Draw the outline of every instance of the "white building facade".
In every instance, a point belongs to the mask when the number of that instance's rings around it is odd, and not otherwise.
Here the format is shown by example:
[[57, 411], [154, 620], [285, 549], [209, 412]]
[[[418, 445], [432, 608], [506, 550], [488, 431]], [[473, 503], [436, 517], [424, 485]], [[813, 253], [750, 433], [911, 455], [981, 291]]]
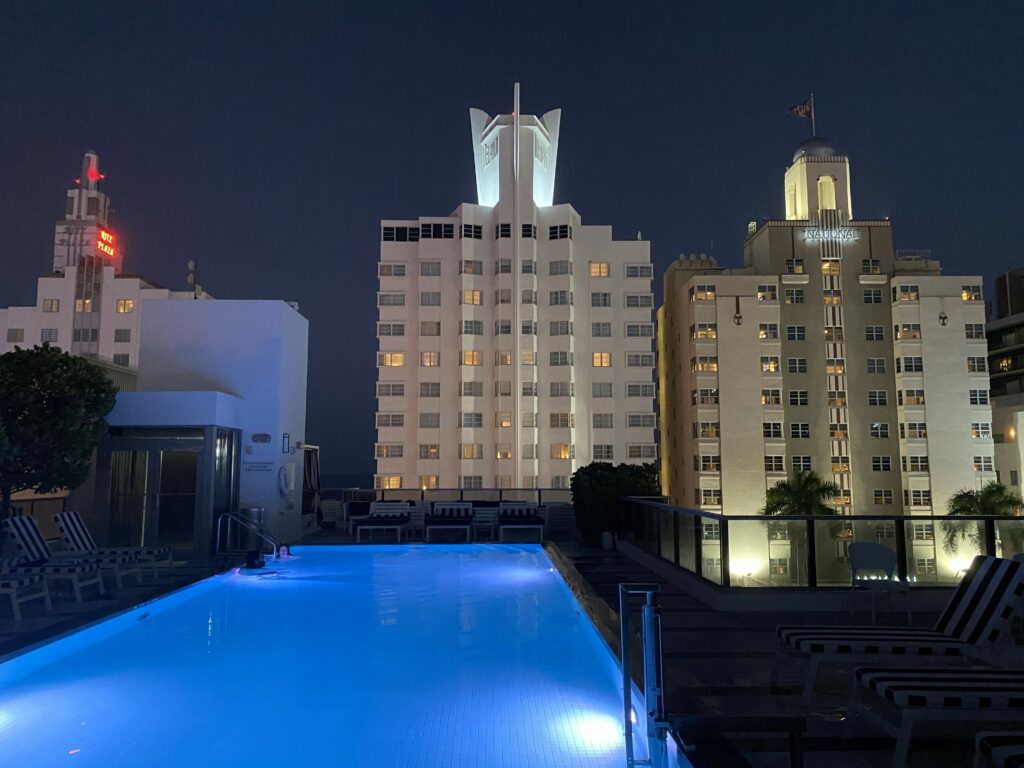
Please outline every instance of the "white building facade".
[[571, 204], [553, 204], [561, 111], [538, 116], [514, 114], [492, 117], [474, 108], [471, 119], [478, 202], [461, 204], [450, 216], [382, 221], [378, 303], [376, 487], [381, 488], [565, 488], [574, 469], [595, 460], [636, 463], [655, 461], [653, 275], [648, 242], [613, 240], [610, 226], [584, 226]]
[[89, 151], [84, 156], [81, 176], [77, 185], [66, 192], [65, 218], [55, 224], [52, 273], [39, 278], [35, 306], [0, 309], [0, 354], [22, 347], [48, 343], [74, 354], [95, 358], [126, 368], [138, 368], [140, 316], [143, 299], [193, 299], [193, 291], [177, 292], [162, 288], [137, 275], [122, 274], [122, 253], [116, 234], [108, 225], [109, 197], [98, 189], [102, 178], [96, 153]]

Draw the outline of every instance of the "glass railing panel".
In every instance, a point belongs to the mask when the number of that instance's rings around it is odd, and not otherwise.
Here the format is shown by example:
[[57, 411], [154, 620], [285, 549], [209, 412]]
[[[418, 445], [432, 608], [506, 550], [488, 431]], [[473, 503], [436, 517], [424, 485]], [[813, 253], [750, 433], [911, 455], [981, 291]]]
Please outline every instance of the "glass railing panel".
[[461, 495], [459, 489], [433, 489], [424, 491], [424, 500], [431, 502], [444, 502], [459, 501]]
[[907, 553], [907, 574], [912, 584], [933, 585], [949, 585], [958, 583], [976, 555], [984, 553], [984, 525], [983, 521], [958, 519], [954, 517], [920, 518], [910, 516], [904, 521]]
[[544, 489], [540, 491], [540, 503], [546, 504], [565, 503], [572, 503], [572, 494], [571, 489]]
[[[539, 491], [531, 489], [506, 489], [501, 491], [501, 500], [509, 502], [518, 502], [534, 504], [538, 503], [538, 499]], [[548, 498], [548, 494], [544, 493], [544, 503], [554, 503], [554, 501]]]
[[659, 510], [658, 516], [659, 534], [659, 550], [658, 554], [664, 559], [670, 562], [675, 562], [675, 514], [671, 508], [666, 507]]
[[995, 521], [996, 543], [996, 554], [1008, 560], [1024, 553], [1024, 517], [1013, 517]]
[[495, 505], [499, 503], [499, 499], [500, 491], [496, 489], [466, 489], [462, 491], [464, 501], [483, 502]]
[[[836, 519], [814, 519], [816, 579], [817, 585], [826, 587], [851, 586], [852, 576], [849, 549], [853, 543], [870, 543], [883, 546], [891, 550], [894, 563], [898, 556], [895, 524], [889, 521], [859, 520], [855, 516]], [[882, 571], [871, 572], [861, 570], [858, 578], [884, 578], [886, 574]], [[899, 569], [895, 568], [893, 576], [898, 578]]]
[[729, 520], [729, 572], [732, 586], [743, 587], [786, 586], [808, 586], [808, 551], [806, 522], [802, 520], [789, 520], [781, 516], [762, 520]]
[[697, 516], [684, 510], [677, 510], [679, 537], [679, 547], [678, 558], [675, 562], [679, 566], [691, 572], [696, 572], [696, 522]]

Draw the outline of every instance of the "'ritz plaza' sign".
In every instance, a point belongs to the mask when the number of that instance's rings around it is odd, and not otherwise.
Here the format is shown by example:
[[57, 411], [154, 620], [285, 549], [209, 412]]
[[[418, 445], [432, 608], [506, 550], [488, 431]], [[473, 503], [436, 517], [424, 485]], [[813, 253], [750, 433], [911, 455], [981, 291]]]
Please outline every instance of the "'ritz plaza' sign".
[[817, 227], [803, 229], [804, 239], [810, 241], [828, 241], [849, 242], [859, 240], [859, 233], [857, 229], [848, 227], [828, 228]]

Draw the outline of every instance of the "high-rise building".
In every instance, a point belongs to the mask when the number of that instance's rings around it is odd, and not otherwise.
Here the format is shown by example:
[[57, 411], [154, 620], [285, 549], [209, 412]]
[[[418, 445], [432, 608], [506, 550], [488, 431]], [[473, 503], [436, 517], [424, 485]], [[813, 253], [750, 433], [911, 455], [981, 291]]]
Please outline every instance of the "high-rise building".
[[679, 504], [736, 514], [757, 514], [765, 505], [765, 491], [793, 470], [810, 469], [841, 488], [833, 503], [841, 514], [885, 514], [943, 512], [949, 495], [962, 488], [975, 488], [995, 478], [981, 278], [944, 276], [928, 252], [893, 250], [890, 220], [853, 217], [849, 159], [817, 136], [801, 144], [784, 176], [785, 219], [749, 224], [742, 268], [725, 269], [706, 257], [679, 258], [664, 274], [664, 305], [659, 311], [659, 356], [662, 489]]
[[139, 276], [122, 273], [122, 252], [117, 236], [108, 224], [109, 198], [99, 188], [103, 175], [99, 172], [99, 155], [89, 150], [84, 154], [80, 179], [67, 192], [64, 218], [55, 224], [52, 272], [38, 279], [36, 306], [0, 309], [0, 353], [46, 342], [70, 352], [126, 368], [136, 368], [138, 364], [139, 334], [142, 298], [193, 299], [193, 291], [176, 292], [165, 289]]
[[1024, 469], [1024, 450], [1019, 432], [1024, 428], [1024, 269], [1016, 269], [996, 277], [995, 302], [995, 318], [986, 325], [993, 414], [993, 437], [995, 441], [995, 460], [998, 479], [1012, 492], [1019, 495], [1022, 490], [1021, 476]]
[[566, 487], [575, 468], [595, 460], [614, 462], [652, 462], [657, 458], [655, 441], [652, 267], [647, 241], [615, 241], [609, 226], [585, 226], [572, 205], [554, 203], [555, 170], [559, 145], [560, 109], [541, 116], [524, 115], [515, 112], [492, 117], [474, 108], [470, 112], [478, 202], [461, 204], [451, 215], [382, 221], [379, 278], [376, 486], [380, 488], [501, 488]]

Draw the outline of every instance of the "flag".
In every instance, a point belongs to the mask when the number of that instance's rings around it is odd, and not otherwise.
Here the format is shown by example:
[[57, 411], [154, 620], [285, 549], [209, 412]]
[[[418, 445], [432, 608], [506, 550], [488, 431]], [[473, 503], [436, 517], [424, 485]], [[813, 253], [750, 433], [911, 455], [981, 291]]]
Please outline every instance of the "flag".
[[789, 113], [802, 118], [812, 119], [813, 111], [813, 96], [804, 102], [796, 105], [788, 109]]

